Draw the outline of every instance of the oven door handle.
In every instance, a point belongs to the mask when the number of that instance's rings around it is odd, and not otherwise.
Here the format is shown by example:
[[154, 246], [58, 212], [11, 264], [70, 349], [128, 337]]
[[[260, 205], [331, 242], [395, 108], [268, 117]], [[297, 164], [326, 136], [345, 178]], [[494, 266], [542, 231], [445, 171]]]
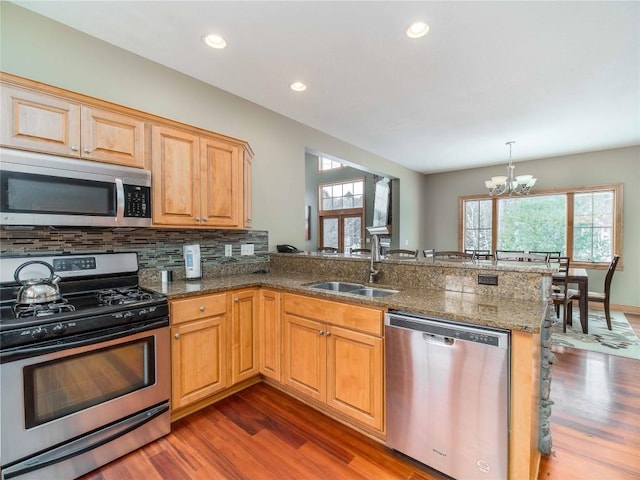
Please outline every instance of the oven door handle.
[[73, 348], [96, 344], [142, 332], [166, 326], [168, 326], [168, 320], [166, 317], [152, 322], [147, 322], [142, 325], [132, 326], [128, 325], [111, 329], [98, 335], [94, 334], [84, 334], [79, 340], [65, 339], [61, 339], [54, 342], [30, 346], [22, 346], [0, 352], [0, 362], [3, 363]]
[[3, 469], [3, 478], [9, 479], [20, 476], [25, 474], [85, 453], [108, 443], [133, 431], [157, 417], [169, 411], [169, 402], [164, 402], [158, 405], [119, 422], [106, 429], [101, 430], [49, 451]]

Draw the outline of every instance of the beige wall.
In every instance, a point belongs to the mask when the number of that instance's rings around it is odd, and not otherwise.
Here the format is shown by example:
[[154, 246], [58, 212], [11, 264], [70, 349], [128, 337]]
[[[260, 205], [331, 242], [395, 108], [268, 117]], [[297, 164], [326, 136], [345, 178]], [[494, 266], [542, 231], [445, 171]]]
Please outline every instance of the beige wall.
[[305, 168], [305, 148], [316, 150], [399, 178], [402, 186], [400, 200], [403, 207], [400, 236], [411, 244], [420, 245], [418, 215], [423, 176], [392, 162], [201, 82], [186, 76], [6, 2], [1, 2], [1, 31], [0, 70], [120, 104], [248, 141], [255, 153], [254, 166], [253, 224], [255, 229], [268, 230], [271, 250], [279, 243], [304, 244]]
[[[536, 189], [545, 189], [619, 183], [624, 184], [623, 207], [623, 248], [622, 252], [623, 270], [616, 271], [612, 286], [612, 302], [618, 304], [640, 306], [640, 210], [640, 147], [623, 148], [515, 163], [516, 174], [532, 174], [538, 178]], [[425, 221], [422, 227], [425, 240], [425, 248], [448, 249], [458, 249], [458, 196], [487, 193], [483, 181], [494, 175], [503, 174], [505, 165], [428, 175], [425, 181], [425, 204], [434, 207], [425, 209]], [[603, 290], [605, 271], [588, 270], [590, 290]]]

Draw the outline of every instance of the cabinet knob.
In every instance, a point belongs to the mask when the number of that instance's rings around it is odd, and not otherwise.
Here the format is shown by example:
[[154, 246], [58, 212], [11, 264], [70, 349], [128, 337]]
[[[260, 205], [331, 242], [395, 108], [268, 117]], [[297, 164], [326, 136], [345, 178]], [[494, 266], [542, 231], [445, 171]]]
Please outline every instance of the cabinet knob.
[[89, 153], [92, 151], [87, 147], [86, 147], [83, 149], [85, 153]]
[[74, 145], [71, 146], [71, 150], [74, 151], [78, 151], [78, 146], [74, 144]]
[[239, 298], [235, 298], [234, 301], [235, 303], [239, 303], [240, 299], [239, 301]]
[[202, 313], [203, 312], [206, 310], [206, 307], [204, 306], [200, 306], [199, 309]]
[[326, 334], [327, 338], [329, 336], [331, 336], [331, 332], [327, 331]]
[[195, 217], [196, 222], [200, 222], [201, 220], [201, 218], [197, 216], [196, 219]]
[[319, 335], [323, 335], [325, 332], [323, 330], [319, 330]]
[[180, 337], [180, 333], [176, 333], [174, 336], [175, 339], [179, 339]]
[[203, 217], [200, 219], [204, 222], [207, 222], [208, 218], [209, 217]]

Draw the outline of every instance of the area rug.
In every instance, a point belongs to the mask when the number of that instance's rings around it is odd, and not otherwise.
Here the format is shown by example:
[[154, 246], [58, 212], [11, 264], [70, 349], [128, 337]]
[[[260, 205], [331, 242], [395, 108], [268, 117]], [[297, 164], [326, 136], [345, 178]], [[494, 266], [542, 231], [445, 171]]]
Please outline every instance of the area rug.
[[603, 311], [596, 310], [589, 313], [589, 334], [582, 333], [579, 317], [579, 313], [576, 308], [573, 313], [573, 325], [568, 325], [566, 335], [562, 331], [562, 321], [554, 323], [552, 334], [552, 343], [556, 345], [626, 357], [640, 360], [640, 340], [630, 325], [623, 312], [611, 312], [612, 330], [607, 329], [605, 316]]

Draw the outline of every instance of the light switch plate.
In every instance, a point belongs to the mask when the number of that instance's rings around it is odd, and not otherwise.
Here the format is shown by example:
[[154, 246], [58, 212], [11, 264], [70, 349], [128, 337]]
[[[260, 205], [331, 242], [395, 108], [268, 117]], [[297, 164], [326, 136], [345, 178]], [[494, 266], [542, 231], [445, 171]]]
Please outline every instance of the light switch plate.
[[227, 244], [226, 246], [225, 244], [225, 249], [224, 251], [225, 257], [231, 257], [232, 255], [232, 246], [231, 244]]
[[242, 244], [241, 247], [241, 255], [254, 255], [254, 245], [252, 244]]

